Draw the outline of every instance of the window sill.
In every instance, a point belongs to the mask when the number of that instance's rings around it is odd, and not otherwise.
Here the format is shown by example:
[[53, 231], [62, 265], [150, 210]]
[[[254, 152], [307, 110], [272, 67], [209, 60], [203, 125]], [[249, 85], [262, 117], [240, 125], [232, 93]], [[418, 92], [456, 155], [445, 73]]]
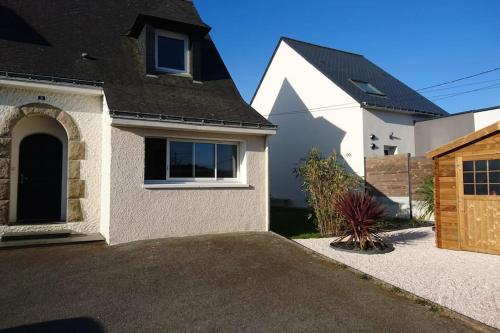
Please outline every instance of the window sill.
[[202, 182], [186, 182], [182, 183], [178, 182], [170, 182], [168, 183], [159, 183], [143, 184], [143, 188], [148, 189], [152, 189], [185, 188], [189, 188], [193, 189], [202, 188], [249, 188], [250, 186], [249, 184], [239, 183], [227, 183], [222, 182], [218, 183]]

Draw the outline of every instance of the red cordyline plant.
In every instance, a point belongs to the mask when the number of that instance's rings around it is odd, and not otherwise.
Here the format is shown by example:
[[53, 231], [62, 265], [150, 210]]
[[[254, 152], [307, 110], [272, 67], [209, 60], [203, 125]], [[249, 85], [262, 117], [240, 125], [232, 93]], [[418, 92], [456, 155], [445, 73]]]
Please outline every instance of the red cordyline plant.
[[349, 191], [338, 199], [336, 203], [338, 211], [345, 221], [345, 229], [343, 235], [338, 238], [336, 243], [343, 243], [365, 250], [385, 247], [385, 246], [378, 232], [376, 221], [380, 219], [384, 216], [384, 207], [375, 201], [373, 197], [367, 193], [356, 191]]

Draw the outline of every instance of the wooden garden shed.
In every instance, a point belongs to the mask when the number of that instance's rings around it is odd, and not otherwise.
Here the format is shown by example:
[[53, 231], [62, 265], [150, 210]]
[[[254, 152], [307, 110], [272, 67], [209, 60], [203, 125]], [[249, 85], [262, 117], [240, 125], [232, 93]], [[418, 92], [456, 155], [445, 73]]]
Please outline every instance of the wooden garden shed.
[[434, 159], [435, 206], [436, 236], [437, 247], [441, 248], [500, 254], [500, 121], [494, 124], [475, 132], [455, 140], [428, 153], [428, 157]]

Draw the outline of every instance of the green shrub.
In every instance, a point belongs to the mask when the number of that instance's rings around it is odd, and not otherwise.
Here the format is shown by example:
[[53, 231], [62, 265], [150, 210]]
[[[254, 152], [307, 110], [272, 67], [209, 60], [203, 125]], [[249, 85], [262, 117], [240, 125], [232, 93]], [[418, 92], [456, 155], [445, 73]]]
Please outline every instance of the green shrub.
[[418, 207], [422, 213], [419, 219], [424, 220], [431, 217], [434, 212], [434, 180], [432, 176], [427, 176], [424, 180], [421, 188], [416, 193], [421, 196], [421, 200], [418, 204]]
[[318, 230], [322, 236], [338, 235], [344, 222], [337, 209], [336, 204], [337, 199], [339, 198], [349, 190], [359, 188], [361, 184], [360, 178], [352, 173], [346, 170], [345, 163], [341, 161], [336, 152], [327, 157], [323, 156], [317, 148], [311, 149], [306, 158], [302, 159], [299, 165], [294, 171], [297, 176], [303, 179], [302, 189], [307, 193], [308, 202], [314, 211]]

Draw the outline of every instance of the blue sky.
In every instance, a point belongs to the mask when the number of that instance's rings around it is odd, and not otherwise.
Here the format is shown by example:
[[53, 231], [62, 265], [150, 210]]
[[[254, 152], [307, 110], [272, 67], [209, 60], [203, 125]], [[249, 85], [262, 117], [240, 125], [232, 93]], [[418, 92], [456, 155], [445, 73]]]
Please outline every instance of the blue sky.
[[[285, 36], [361, 54], [413, 88], [420, 88], [495, 68], [500, 67], [500, 0], [469, 0], [441, 1], [421, 0], [417, 1], [369, 0], [317, 0], [313, 1], [297, 0], [280, 1], [262, 0], [243, 1], [225, 0], [194, 0], [205, 22], [213, 28], [211, 34], [243, 97], [250, 100], [280, 37]], [[432, 100], [438, 95], [462, 92], [499, 84], [493, 88], [435, 101], [439, 106], [452, 113], [478, 108], [500, 105], [500, 70], [495, 72], [441, 88], [451, 89], [432, 91], [424, 95]]]

